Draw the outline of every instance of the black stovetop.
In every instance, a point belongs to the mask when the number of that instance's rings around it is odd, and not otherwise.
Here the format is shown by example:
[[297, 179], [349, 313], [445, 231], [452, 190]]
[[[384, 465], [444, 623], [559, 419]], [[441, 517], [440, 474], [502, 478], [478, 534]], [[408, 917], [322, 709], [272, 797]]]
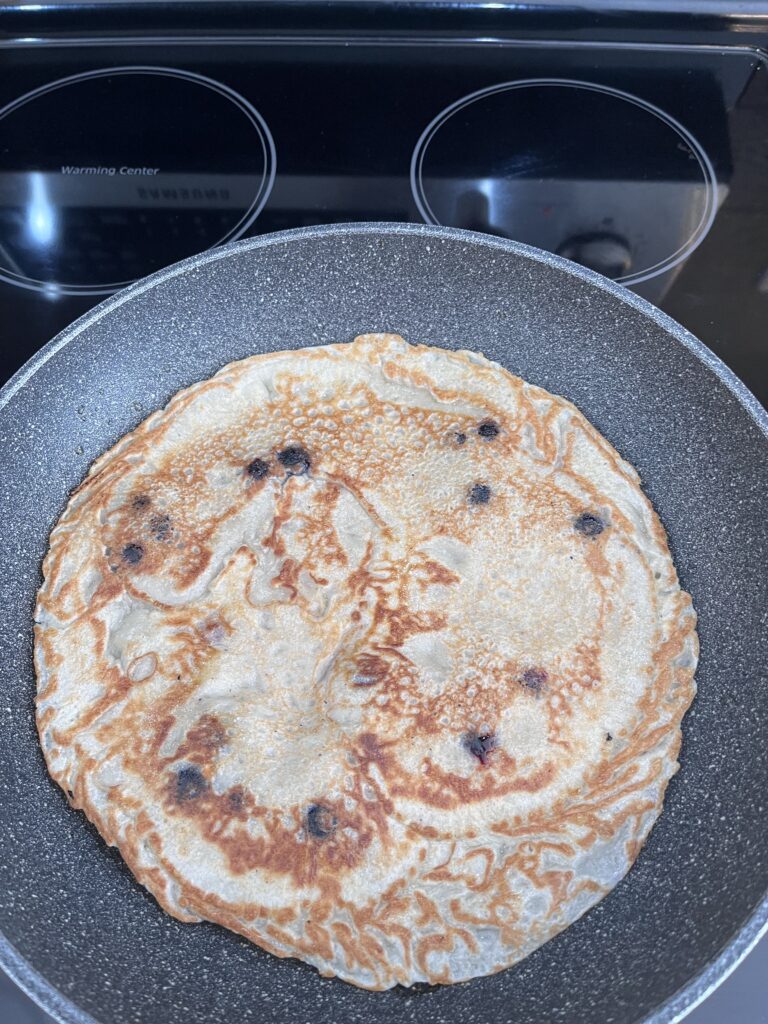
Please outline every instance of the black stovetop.
[[360, 220], [433, 221], [504, 235], [561, 253], [621, 281], [672, 314], [713, 348], [765, 402], [768, 397], [768, 188], [768, 58], [736, 32], [730, 45], [709, 45], [706, 33], [687, 43], [640, 39], [595, 28], [595, 39], [518, 36], [491, 34], [385, 31], [246, 33], [185, 34], [184, 11], [208, 10], [204, 4], [180, 6], [165, 31], [65, 32], [0, 38], [0, 376], [7, 377], [52, 336], [114, 289], [181, 258], [228, 240], [299, 225]]

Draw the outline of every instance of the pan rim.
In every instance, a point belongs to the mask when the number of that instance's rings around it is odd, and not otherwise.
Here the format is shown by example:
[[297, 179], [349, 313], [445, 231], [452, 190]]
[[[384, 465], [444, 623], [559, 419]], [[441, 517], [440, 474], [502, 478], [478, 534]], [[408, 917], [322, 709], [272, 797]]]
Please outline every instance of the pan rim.
[[[545, 264], [609, 294], [651, 320], [688, 350], [724, 384], [768, 441], [768, 413], [739, 377], [699, 339], [648, 301], [603, 276], [563, 258], [528, 245], [467, 230], [434, 225], [391, 222], [358, 222], [346, 224], [317, 225], [266, 234], [230, 243], [175, 263], [117, 292], [81, 316], [35, 353], [0, 389], [0, 413], [47, 362], [93, 324], [121, 306], [166, 281], [235, 254], [303, 240], [354, 235], [397, 235], [460, 242], [515, 255], [534, 262]], [[675, 1024], [702, 1002], [736, 969], [768, 929], [768, 892], [729, 941], [703, 969], [644, 1019], [644, 1024]], [[20, 955], [0, 930], [0, 967], [31, 999], [61, 1024], [97, 1024], [96, 1019], [56, 988]]]
[[185, 259], [145, 277], [110, 296], [75, 320], [43, 346], [0, 388], [0, 412], [44, 364], [88, 327], [124, 304], [170, 279], [237, 253], [319, 237], [387, 234], [452, 240], [499, 250], [550, 266], [606, 292], [653, 321], [693, 354], [723, 382], [768, 438], [768, 412], [740, 378], [706, 345], [680, 324], [648, 301], [598, 273], [557, 255], [527, 244], [473, 231], [437, 225], [381, 221], [316, 225], [274, 232], [228, 243]]

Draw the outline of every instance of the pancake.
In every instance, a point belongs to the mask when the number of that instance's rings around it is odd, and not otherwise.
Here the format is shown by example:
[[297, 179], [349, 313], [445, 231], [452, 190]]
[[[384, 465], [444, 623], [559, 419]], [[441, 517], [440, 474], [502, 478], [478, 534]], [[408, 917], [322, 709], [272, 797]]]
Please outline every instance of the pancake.
[[682, 717], [693, 699], [697, 644], [691, 599], [680, 588], [662, 527], [634, 471], [570, 403], [513, 376], [481, 355], [408, 344], [395, 335], [369, 334], [345, 344], [255, 356], [181, 392], [96, 462], [51, 534], [36, 612], [37, 723], [49, 772], [167, 912], [183, 921], [217, 921], [279, 956], [294, 956], [363, 988], [460, 981], [509, 967], [561, 931], [609, 892], [630, 868], [662, 809], [665, 788], [678, 766]]

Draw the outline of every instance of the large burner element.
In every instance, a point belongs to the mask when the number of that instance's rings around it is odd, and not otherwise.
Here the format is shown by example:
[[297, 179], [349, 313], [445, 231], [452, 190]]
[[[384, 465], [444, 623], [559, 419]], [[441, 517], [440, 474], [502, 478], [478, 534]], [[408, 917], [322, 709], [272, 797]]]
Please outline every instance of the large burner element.
[[224, 84], [198, 74], [172, 68], [131, 66], [86, 72], [53, 82], [20, 97], [0, 111], [0, 277], [11, 283], [51, 294], [104, 294], [179, 259], [241, 236], [256, 219], [270, 192], [275, 172], [275, 148], [266, 122], [248, 101]]
[[489, 87], [463, 97], [443, 110], [424, 131], [412, 156], [411, 181], [414, 198], [425, 221], [473, 229], [519, 240], [566, 256], [625, 284], [634, 284], [662, 274], [681, 263], [703, 240], [713, 221], [717, 203], [716, 179], [709, 157], [691, 133], [666, 112], [632, 94], [589, 82], [554, 78], [528, 79]]

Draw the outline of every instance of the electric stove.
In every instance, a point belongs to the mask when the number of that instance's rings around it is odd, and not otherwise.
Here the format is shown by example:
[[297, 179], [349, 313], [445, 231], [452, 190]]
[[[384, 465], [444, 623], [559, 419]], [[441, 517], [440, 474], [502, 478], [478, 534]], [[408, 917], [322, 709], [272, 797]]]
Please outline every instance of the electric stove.
[[[126, 3], [11, 4], [0, 8], [0, 382], [8, 378], [47, 340], [110, 293], [179, 259], [232, 240], [301, 225], [355, 221], [424, 221], [482, 231], [540, 246], [599, 271], [649, 299], [702, 338], [765, 403], [768, 391], [768, 4], [722, 4], [715, 0], [588, 5], [408, 3]], [[735, 995], [718, 1012], [749, 1024], [761, 1018], [734, 1015]], [[37, 1019], [20, 1003], [11, 1022]]]

